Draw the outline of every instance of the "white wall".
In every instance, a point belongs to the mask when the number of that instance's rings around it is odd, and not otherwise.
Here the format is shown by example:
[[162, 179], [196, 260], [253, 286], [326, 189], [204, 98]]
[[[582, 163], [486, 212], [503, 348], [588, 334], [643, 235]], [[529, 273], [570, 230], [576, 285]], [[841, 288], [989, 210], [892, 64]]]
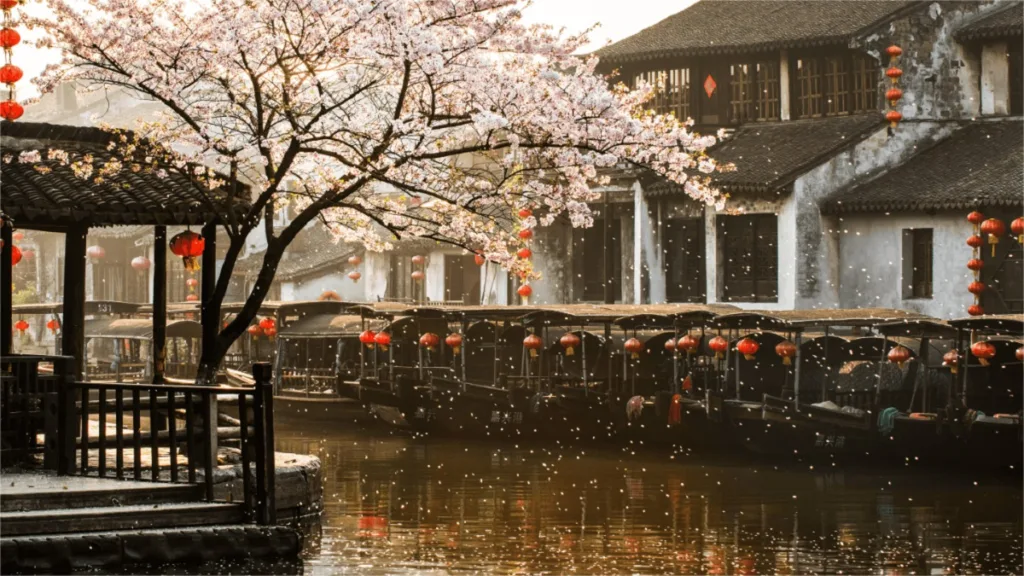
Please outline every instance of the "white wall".
[[346, 301], [353, 301], [358, 302], [366, 300], [366, 290], [367, 274], [363, 271], [363, 277], [356, 283], [347, 277], [347, 273], [337, 272], [318, 277], [290, 282], [281, 282], [281, 301], [293, 301], [316, 300], [324, 291], [331, 290], [336, 292]]
[[1009, 111], [1009, 64], [1007, 56], [1008, 48], [1006, 42], [996, 42], [982, 46], [981, 57], [981, 114], [986, 115], [1006, 115]]

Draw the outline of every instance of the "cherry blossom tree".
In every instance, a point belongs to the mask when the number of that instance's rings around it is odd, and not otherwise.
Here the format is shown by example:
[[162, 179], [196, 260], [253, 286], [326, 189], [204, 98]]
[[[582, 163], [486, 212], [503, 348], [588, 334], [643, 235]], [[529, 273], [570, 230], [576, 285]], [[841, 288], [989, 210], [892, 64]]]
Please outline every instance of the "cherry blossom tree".
[[[199, 380], [208, 381], [227, 350], [258, 313], [285, 249], [300, 230], [319, 217], [340, 241], [363, 243], [370, 250], [387, 250], [395, 240], [419, 236], [476, 251], [526, 278], [536, 275], [513, 256], [520, 243], [517, 232], [567, 216], [574, 227], [592, 224], [589, 208], [605, 169], [624, 166], [652, 171], [679, 184], [696, 201], [719, 205], [722, 199], [710, 185], [709, 174], [720, 168], [704, 153], [716, 138], [692, 134], [684, 121], [643, 111], [654, 87], [643, 85], [632, 91], [594, 72], [597, 60], [574, 55], [587, 38], [520, 21], [520, 0], [47, 0], [49, 15], [27, 20], [26, 25], [45, 30], [41, 46], [58, 48], [64, 57], [35, 80], [43, 93], [68, 80], [91, 89], [119, 87], [163, 105], [159, 118], [139, 125], [117, 148], [123, 159], [95, 170], [110, 173], [126, 166], [185, 171], [205, 180], [217, 205], [245, 202], [245, 217], [228, 217], [222, 225], [229, 243], [213, 296], [218, 311], [247, 235], [261, 225], [269, 242], [258, 277], [242, 311], [220, 331], [212, 357], [202, 357]], [[295, 214], [290, 223], [275, 230], [273, 212], [288, 203]], [[235, 181], [247, 183], [252, 196], [243, 198]], [[532, 208], [537, 216], [519, 217], [523, 207]], [[77, 159], [84, 178], [96, 176]]]

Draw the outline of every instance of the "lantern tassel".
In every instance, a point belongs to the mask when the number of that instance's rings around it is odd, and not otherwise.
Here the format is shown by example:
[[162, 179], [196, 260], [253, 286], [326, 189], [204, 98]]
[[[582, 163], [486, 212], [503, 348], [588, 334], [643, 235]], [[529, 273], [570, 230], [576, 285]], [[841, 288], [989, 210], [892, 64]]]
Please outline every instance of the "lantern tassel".
[[453, 346], [453, 355], [457, 356], [460, 352], [460, 346]]
[[190, 271], [196, 271], [200, 270], [199, 262], [197, 258], [191, 256], [183, 257], [183, 261], [185, 270]]
[[746, 354], [744, 354], [744, 358], [749, 361], [754, 359], [754, 355]]
[[566, 348], [566, 356], [573, 356], [574, 354], [574, 347], [570, 346]]
[[388, 347], [389, 346], [385, 345], [382, 344], [378, 346], [381, 351], [387, 351]]
[[783, 365], [788, 366], [792, 365], [792, 361], [790, 357], [788, 356], [784, 356], [783, 359]]
[[369, 350], [373, 350], [374, 348], [374, 344], [372, 343], [367, 343], [366, 345]]
[[996, 256], [996, 248], [999, 241], [999, 237], [991, 233], [988, 237], [988, 241], [991, 246], [991, 254], [993, 258]]
[[989, 366], [989, 362], [988, 359], [984, 358], [979, 358], [979, 362], [981, 366]]
[[530, 357], [533, 358], [537, 358], [538, 354], [536, 350], [536, 349], [531, 348], [530, 351]]

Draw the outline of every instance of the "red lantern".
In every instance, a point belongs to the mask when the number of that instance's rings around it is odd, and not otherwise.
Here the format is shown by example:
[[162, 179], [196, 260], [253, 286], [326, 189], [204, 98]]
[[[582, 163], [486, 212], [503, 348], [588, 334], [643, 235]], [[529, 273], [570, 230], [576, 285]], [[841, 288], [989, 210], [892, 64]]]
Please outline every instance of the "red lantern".
[[745, 337], [738, 342], [736, 348], [743, 355], [746, 360], [753, 360], [759, 349], [759, 343], [755, 340], [749, 337]]
[[977, 358], [982, 366], [988, 366], [990, 361], [996, 354], [996, 350], [993, 344], [986, 341], [978, 341], [972, 345], [971, 350], [972, 354]]
[[373, 350], [376, 340], [376, 333], [371, 330], [366, 330], [359, 334], [359, 341], [363, 344], [369, 349]]
[[988, 237], [988, 242], [991, 246], [992, 256], [995, 257], [996, 251], [996, 244], [998, 244], [1000, 237], [1004, 235], [1006, 230], [1005, 225], [1001, 220], [994, 218], [989, 218], [983, 222], [979, 230]]
[[247, 328], [247, 332], [255, 339], [259, 337], [262, 333], [262, 330], [258, 324], [252, 324]]
[[186, 296], [186, 301], [189, 302], [197, 302], [199, 301], [199, 297], [196, 293], [191, 293]]
[[485, 258], [482, 254], [478, 253], [474, 255], [474, 260], [477, 266], [482, 266], [486, 263], [486, 259]]
[[567, 332], [559, 338], [559, 342], [565, 350], [566, 357], [574, 355], [574, 349], [581, 344], [581, 339], [575, 334], [571, 332]]
[[23, 337], [25, 332], [29, 327], [29, 323], [23, 319], [21, 319], [14, 324], [14, 328], [19, 331]]
[[263, 332], [267, 337], [267, 338], [272, 340], [277, 334], [277, 330], [276, 326], [271, 326], [271, 327], [264, 329]]
[[891, 59], [895, 59], [901, 55], [903, 51], [900, 47], [895, 45], [891, 45], [886, 49], [886, 53], [890, 56]]
[[979, 297], [986, 289], [986, 285], [982, 282], [978, 281], [974, 281], [969, 284], [968, 289], [969, 292]]
[[677, 344], [677, 349], [680, 349], [684, 351], [689, 355], [695, 353], [695, 352], [699, 346], [699, 340], [689, 334], [687, 334], [680, 338]]
[[347, 274], [348, 278], [352, 280], [353, 283], [356, 283], [361, 277], [361, 273], [357, 271], [353, 270], [354, 271], [351, 271]]
[[894, 110], [889, 110], [885, 116], [886, 120], [890, 122], [891, 127], [895, 128], [898, 124], [903, 118], [902, 114], [898, 111]]
[[16, 231], [12, 233], [12, 240], [15, 242], [20, 242], [25, 239], [24, 238], [25, 236], [23, 232], [19, 231]]
[[972, 211], [967, 215], [967, 220], [975, 226], [979, 226], [985, 219], [984, 214], [979, 211]]
[[428, 332], [421, 335], [419, 341], [419, 345], [425, 348], [429, 351], [433, 351], [439, 342], [439, 337], [433, 333]]
[[906, 348], [900, 345], [895, 345], [889, 352], [887, 356], [889, 362], [897, 364], [901, 369], [903, 365], [910, 357], [910, 351]]
[[523, 240], [528, 240], [532, 238], [534, 234], [532, 229], [525, 229], [519, 230], [518, 237]]
[[31, 260], [34, 256], [34, 250], [30, 248], [27, 248], [22, 251], [22, 255], [25, 260]]
[[532, 294], [532, 287], [528, 284], [522, 284], [517, 290], [518, 295], [523, 299], [524, 303], [527, 303], [529, 298]]
[[532, 216], [532, 210], [529, 208], [523, 208], [518, 211], [518, 213], [519, 217], [524, 219], [529, 217]]
[[631, 358], [635, 359], [639, 357], [639, 353], [643, 350], [643, 346], [642, 342], [638, 339], [634, 337], [627, 340], [624, 344], [624, 348], [626, 352], [630, 353]]
[[524, 260], [528, 259], [532, 256], [532, 252], [528, 247], [524, 247], [518, 250], [517, 255], [519, 258]]
[[984, 241], [982, 237], [978, 235], [973, 235], [967, 238], [967, 245], [973, 248], [979, 248], [984, 245]]
[[90, 259], [95, 260], [99, 260], [105, 257], [105, 249], [101, 246], [95, 245], [87, 248], [87, 255]]
[[895, 67], [891, 67], [886, 70], [886, 76], [893, 80], [895, 82], [897, 82], [899, 78], [903, 75], [903, 71], [899, 68]]
[[1024, 362], [1024, 346], [1018, 348], [1015, 352], [1015, 358], [1019, 361]]
[[898, 88], [892, 88], [886, 91], [886, 98], [892, 106], [896, 106], [897, 102], [901, 99], [903, 95], [903, 91]]
[[944, 354], [943, 359], [943, 366], [950, 368], [951, 374], [956, 374], [958, 369], [959, 357], [958, 351], [954, 349], [955, 350], [951, 350]]
[[4, 64], [0, 69], [0, 83], [7, 84], [13, 84], [21, 80], [23, 76], [23, 72], [21, 68], [12, 64]]
[[529, 350], [531, 358], [536, 358], [538, 355], [538, 350], [542, 347], [543, 343], [541, 338], [535, 334], [530, 334], [524, 339], [523, 343], [524, 347]]
[[259, 326], [264, 333], [270, 328], [276, 327], [276, 322], [274, 318], [268, 317], [263, 317], [259, 322]]
[[669, 352], [676, 353], [676, 340], [669, 338], [664, 345], [665, 350]]
[[425, 257], [421, 255], [414, 255], [411, 259], [412, 264], [417, 265], [423, 265], [425, 262]]
[[459, 355], [462, 346], [463, 340], [461, 335], [457, 333], [452, 333], [446, 337], [445, 342], [448, 346], [452, 348], [454, 355]]
[[337, 292], [330, 290], [326, 290], [318, 297], [317, 301], [342, 301], [341, 296]]
[[202, 255], [205, 247], [205, 241], [202, 236], [190, 231], [186, 231], [178, 234], [173, 237], [170, 242], [170, 248], [173, 254], [182, 258], [186, 270], [193, 271], [200, 269], [198, 257]]
[[21, 4], [21, 0], [0, 0], [0, 10], [9, 11]]
[[151, 265], [151, 261], [147, 257], [143, 256], [139, 256], [134, 258], [133, 258], [130, 264], [133, 269], [140, 272], [144, 272], [148, 270]]
[[967, 266], [970, 270], [977, 272], [981, 270], [984, 266], [984, 260], [973, 258], [968, 261]]
[[783, 364], [788, 366], [792, 364], [792, 359], [797, 355], [797, 348], [795, 344], [789, 340], [785, 340], [776, 345], [775, 350], [777, 355], [783, 359]]
[[16, 101], [10, 100], [0, 102], [0, 118], [10, 121], [18, 120], [24, 113], [24, 107]]
[[1024, 217], [1018, 217], [1011, 222], [1011, 230], [1017, 237], [1019, 243], [1024, 244]]
[[197, 286], [199, 285], [199, 281], [197, 279], [193, 278], [188, 278], [186, 281], [186, 285], [190, 290], [194, 291]]
[[11, 265], [14, 266], [18, 264], [22, 259], [23, 255], [21, 250], [16, 246], [12, 244], [11, 249]]
[[60, 326], [58, 321], [55, 319], [51, 319], [46, 323], [46, 327], [53, 333], [55, 334], [58, 330]]
[[359, 266], [362, 262], [362, 258], [357, 255], [353, 255], [349, 257], [347, 261], [348, 261], [349, 265], [354, 266], [352, 267]]
[[708, 342], [708, 346], [715, 354], [715, 359], [721, 359], [728, 348], [728, 341], [721, 336], [716, 336]]
[[425, 274], [424, 272], [420, 270], [416, 270], [411, 273], [411, 278], [415, 281], [420, 282], [418, 281], [423, 281], [425, 278]]
[[386, 351], [390, 345], [391, 341], [390, 334], [386, 332], [380, 332], [375, 335], [374, 339], [374, 343], [378, 346], [381, 351]]
[[968, 307], [967, 311], [970, 316], [979, 316], [984, 315], [984, 308], [979, 304], [975, 304]]
[[20, 43], [21, 39], [20, 34], [15, 29], [9, 28], [0, 29], [0, 48], [8, 50]]

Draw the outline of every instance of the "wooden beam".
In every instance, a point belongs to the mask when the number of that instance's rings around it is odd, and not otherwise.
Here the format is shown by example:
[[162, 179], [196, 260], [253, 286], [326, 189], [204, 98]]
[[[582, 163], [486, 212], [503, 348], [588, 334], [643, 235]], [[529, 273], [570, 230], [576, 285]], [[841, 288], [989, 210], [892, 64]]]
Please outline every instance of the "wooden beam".
[[68, 229], [65, 235], [63, 315], [61, 349], [63, 355], [75, 357], [76, 361], [74, 376], [79, 380], [84, 380], [85, 370], [85, 338], [84, 329], [86, 292], [85, 288], [86, 270], [86, 245], [88, 226], [80, 225]]
[[0, 240], [3, 244], [0, 254], [0, 355], [6, 356], [11, 353], [13, 324], [12, 309], [12, 285], [13, 279], [11, 262], [12, 258], [12, 228], [9, 221], [5, 220], [0, 231]]
[[166, 357], [167, 289], [167, 235], [165, 226], [155, 226], [154, 231], [154, 250], [152, 266], [153, 274], [153, 311], [152, 315], [153, 327], [152, 353], [154, 358], [153, 367], [153, 383], [165, 383], [164, 377]]
[[[211, 358], [215, 356], [216, 341], [219, 333], [220, 323], [220, 302], [214, 302], [213, 296], [217, 282], [216, 261], [217, 252], [216, 239], [217, 225], [210, 223], [203, 226], [202, 233], [205, 243], [202, 256], [201, 283], [201, 309], [202, 345], [201, 358]], [[206, 382], [211, 386], [216, 382]]]

